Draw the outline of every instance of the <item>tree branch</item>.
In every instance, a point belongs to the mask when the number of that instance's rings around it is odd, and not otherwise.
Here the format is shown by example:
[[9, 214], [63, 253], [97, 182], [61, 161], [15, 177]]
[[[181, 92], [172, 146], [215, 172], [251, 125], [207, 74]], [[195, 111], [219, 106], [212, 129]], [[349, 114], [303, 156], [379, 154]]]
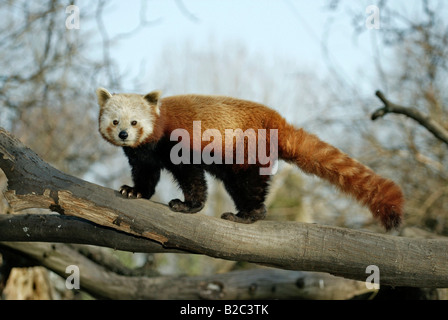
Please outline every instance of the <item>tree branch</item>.
[[364, 282], [342, 279], [326, 274], [307, 272], [270, 269], [265, 268], [230, 272], [223, 274], [190, 277], [182, 276], [158, 276], [152, 277], [119, 275], [104, 268], [88, 259], [77, 251], [64, 244], [0, 242], [0, 247], [5, 247], [23, 252], [53, 271], [66, 278], [70, 275], [65, 272], [68, 265], [77, 265], [80, 271], [80, 281], [81, 289], [86, 291], [97, 297], [112, 299], [221, 299], [227, 300], [236, 299], [349, 299], [356, 295], [375, 291], [371, 289], [367, 289]]
[[50, 166], [5, 130], [0, 129], [0, 167], [8, 178], [8, 191], [5, 195], [13, 209], [31, 206], [49, 208], [60, 213], [85, 219], [97, 224], [156, 241], [166, 248], [174, 248], [230, 260], [246, 261], [293, 270], [326, 272], [351, 279], [366, 281], [366, 266], [375, 265], [380, 269], [381, 285], [423, 287], [448, 287], [448, 241], [439, 239], [413, 239], [312, 224], [288, 222], [260, 221], [249, 225], [236, 223], [200, 214], [184, 214], [173, 212], [165, 205], [142, 199], [125, 199], [116, 191], [93, 184], [63, 173]]
[[406, 107], [393, 103], [387, 99], [381, 91], [376, 91], [376, 96], [384, 103], [384, 107], [377, 110], [372, 114], [371, 118], [373, 121], [390, 113], [402, 114], [406, 116], [415, 120], [433, 134], [437, 138], [442, 141], [446, 144], [448, 144], [448, 131], [444, 129], [441, 125], [415, 108]]
[[186, 251], [165, 248], [155, 241], [135, 236], [109, 228], [103, 227], [86, 220], [75, 217], [53, 214], [0, 214], [0, 241], [29, 242], [51, 242], [94, 245], [112, 248], [118, 250], [134, 252], [157, 253], [186, 253]]

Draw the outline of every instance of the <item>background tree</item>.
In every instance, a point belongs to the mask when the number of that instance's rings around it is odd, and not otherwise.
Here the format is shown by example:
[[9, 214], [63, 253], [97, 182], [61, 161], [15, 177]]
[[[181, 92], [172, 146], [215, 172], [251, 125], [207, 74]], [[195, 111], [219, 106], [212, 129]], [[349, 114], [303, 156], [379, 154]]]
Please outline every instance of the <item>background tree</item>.
[[[70, 5], [77, 5], [76, 1], [53, 0], [33, 2], [18, 0], [0, 2], [0, 13], [3, 17], [0, 26], [0, 126], [9, 130], [54, 166], [63, 171], [79, 176], [88, 174], [94, 163], [106, 161], [116, 151], [101, 143], [101, 137], [96, 133], [97, 121], [97, 109], [94, 90], [100, 83], [116, 89], [120, 86], [113, 62], [109, 59], [100, 59], [106, 56], [109, 49], [103, 38], [98, 37], [92, 42], [92, 32], [101, 28], [102, 11], [106, 3], [100, 1], [92, 10], [82, 11], [82, 27], [78, 29], [66, 29], [66, 21], [69, 16], [65, 9]], [[20, 277], [33, 277], [35, 271], [38, 279], [48, 280], [48, 276], [41, 276], [42, 268], [28, 271], [15, 273]], [[0, 187], [4, 190], [7, 181], [0, 169]], [[2, 197], [0, 204], [0, 212], [4, 213], [9, 210]], [[23, 295], [18, 295], [10, 290], [9, 297], [31, 297], [33, 292]], [[92, 54], [91, 49], [95, 46], [99, 47], [98, 54]], [[12, 281], [19, 283], [26, 282], [13, 277]]]
[[108, 154], [99, 142], [101, 138], [90, 129], [96, 128], [96, 111], [92, 89], [96, 87], [99, 82], [111, 84], [107, 76], [112, 65], [106, 65], [99, 59], [90, 54], [89, 31], [86, 24], [89, 20], [95, 19], [95, 15], [89, 12], [83, 12], [83, 28], [76, 30], [65, 29], [67, 17], [66, 8], [71, 4], [77, 4], [69, 1], [38, 1], [34, 2], [15, 0], [0, 3], [0, 12], [4, 18], [0, 23], [1, 36], [0, 45], [0, 111], [2, 115], [0, 124], [18, 136], [52, 164], [64, 171], [79, 175], [85, 174], [94, 163], [104, 159]]
[[[388, 100], [400, 105], [414, 108], [436, 122], [444, 129], [448, 129], [447, 105], [448, 97], [445, 89], [447, 85], [448, 27], [444, 14], [448, 5], [442, 1], [421, 1], [416, 4], [404, 3], [397, 7], [386, 1], [378, 1], [377, 5], [380, 9], [381, 25], [380, 30], [366, 30], [357, 8], [350, 6], [353, 11], [354, 30], [353, 41], [366, 41], [366, 37], [370, 36], [375, 49], [374, 63], [377, 71], [376, 76], [371, 79], [366, 94], [353, 94], [357, 89], [343, 79], [343, 71], [335, 69], [334, 77], [338, 94], [334, 106], [342, 105], [353, 113], [345, 119], [328, 119], [332, 123], [343, 123], [346, 135], [358, 142], [344, 146], [349, 152], [358, 154], [361, 161], [366, 163], [374, 169], [394, 178], [404, 189], [407, 201], [406, 208], [406, 225], [422, 227], [439, 234], [447, 235], [448, 210], [447, 183], [448, 152], [447, 145], [436, 138], [425, 128], [410, 118], [402, 115], [390, 115], [371, 123], [370, 116], [382, 103], [372, 94], [377, 90], [381, 90]], [[341, 10], [349, 5], [344, 1], [334, 1], [332, 10]]]

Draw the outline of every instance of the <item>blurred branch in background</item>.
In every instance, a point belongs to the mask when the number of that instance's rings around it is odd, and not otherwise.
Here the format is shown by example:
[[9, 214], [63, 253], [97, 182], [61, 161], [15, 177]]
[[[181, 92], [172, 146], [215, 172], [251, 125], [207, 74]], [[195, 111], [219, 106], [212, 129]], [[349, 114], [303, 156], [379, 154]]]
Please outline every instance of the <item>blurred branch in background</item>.
[[[97, 108], [94, 90], [100, 85], [116, 90], [120, 88], [122, 75], [111, 55], [111, 42], [116, 46], [134, 33], [158, 23], [161, 19], [149, 20], [145, 16], [147, 1], [141, 1], [140, 19], [133, 29], [110, 37], [103, 22], [105, 12], [112, 3], [104, 1], [97, 2], [94, 7], [81, 7], [78, 1], [60, 0], [34, 1], [12, 0], [0, 2], [0, 13], [3, 18], [0, 24], [0, 111], [0, 124], [18, 136], [48, 161], [63, 171], [78, 175], [84, 175], [89, 171], [92, 165], [108, 158], [117, 151], [104, 144], [97, 132]], [[79, 5], [80, 23], [79, 28], [68, 29], [65, 22], [69, 17], [65, 9], [71, 5]]]
[[4, 18], [0, 24], [1, 43], [0, 64], [0, 100], [1, 124], [13, 132], [55, 166], [67, 172], [82, 175], [87, 172], [92, 164], [111, 154], [97, 142], [101, 141], [92, 129], [96, 127], [96, 108], [92, 89], [99, 83], [111, 84], [105, 71], [111, 67], [112, 62], [99, 60], [90, 53], [89, 23], [94, 17], [88, 10], [82, 11], [81, 29], [66, 29], [66, 7], [78, 3], [74, 1], [57, 1], [53, 0], [34, 2], [15, 0], [0, 3], [0, 12]]
[[448, 131], [446, 130], [434, 120], [423, 114], [418, 110], [414, 108], [406, 107], [390, 102], [384, 95], [381, 91], [377, 91], [376, 96], [384, 103], [384, 107], [377, 110], [371, 116], [372, 120], [375, 120], [386, 115], [386, 114], [391, 113], [401, 114], [413, 119], [433, 134], [437, 138], [442, 141], [446, 144], [448, 144]]

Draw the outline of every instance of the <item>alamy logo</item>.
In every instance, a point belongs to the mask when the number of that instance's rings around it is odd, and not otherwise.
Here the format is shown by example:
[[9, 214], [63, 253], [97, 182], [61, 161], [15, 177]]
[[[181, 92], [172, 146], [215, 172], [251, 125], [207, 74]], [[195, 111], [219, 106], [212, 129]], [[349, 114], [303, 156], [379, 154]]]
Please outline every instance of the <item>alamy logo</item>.
[[80, 29], [80, 11], [78, 6], [74, 5], [70, 5], [66, 7], [66, 11], [65, 12], [70, 15], [66, 18], [65, 24], [66, 28], [70, 30], [73, 29]]
[[371, 30], [372, 29], [380, 29], [380, 11], [378, 7], [374, 5], [369, 5], [366, 9], [366, 14], [370, 14], [369, 15], [366, 19], [365, 24], [367, 29]]
[[[278, 129], [269, 129], [269, 135], [266, 129], [248, 129], [244, 131], [241, 129], [225, 129], [224, 137], [224, 141], [220, 130], [216, 129], [206, 129], [201, 135], [201, 121], [193, 121], [193, 133], [192, 142], [189, 132], [185, 129], [180, 128], [173, 130], [170, 136], [170, 141], [180, 141], [170, 150], [170, 159], [173, 164], [191, 164], [189, 163], [198, 164], [202, 163], [207, 164], [226, 164], [260, 164], [260, 175], [271, 175], [275, 174], [278, 168]], [[202, 142], [209, 142], [207, 145], [202, 148]], [[190, 153], [192, 148], [193, 154]]]
[[374, 265], [367, 266], [365, 273], [370, 274], [366, 279], [365, 284], [367, 289], [371, 290], [372, 289], [376, 289], [377, 291], [380, 287], [380, 271], [378, 266]]
[[70, 290], [73, 289], [80, 289], [80, 271], [78, 266], [74, 265], [70, 265], [66, 268], [65, 272], [70, 274], [67, 278], [65, 282], [66, 288]]

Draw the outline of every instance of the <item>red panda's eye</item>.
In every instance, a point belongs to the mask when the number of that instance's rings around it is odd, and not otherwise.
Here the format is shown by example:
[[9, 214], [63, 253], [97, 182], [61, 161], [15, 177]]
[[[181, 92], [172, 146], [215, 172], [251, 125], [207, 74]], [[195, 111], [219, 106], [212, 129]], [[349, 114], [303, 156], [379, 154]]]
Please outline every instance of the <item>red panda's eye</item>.
[[131, 122], [132, 127], [133, 126], [137, 125], [137, 120], [136, 122], [135, 120]]
[[117, 120], [113, 120], [113, 125], [116, 125], [114, 126], [118, 125], [119, 121]]

